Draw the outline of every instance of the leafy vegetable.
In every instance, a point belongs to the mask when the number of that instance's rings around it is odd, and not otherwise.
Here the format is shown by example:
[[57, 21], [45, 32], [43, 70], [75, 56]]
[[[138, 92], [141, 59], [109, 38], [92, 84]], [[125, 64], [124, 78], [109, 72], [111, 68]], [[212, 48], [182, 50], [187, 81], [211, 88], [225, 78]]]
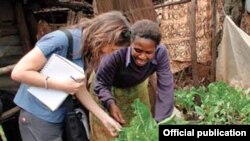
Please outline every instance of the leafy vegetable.
[[[119, 133], [119, 137], [113, 140], [114, 141], [157, 141], [158, 139], [158, 129], [159, 125], [156, 122], [152, 117], [150, 112], [146, 105], [145, 105], [138, 100], [140, 99], [136, 99], [133, 103], [132, 106], [134, 111], [135, 117], [133, 117], [128, 127], [123, 127], [121, 132]], [[182, 123], [180, 124], [185, 124], [188, 122], [181, 119], [179, 119], [173, 115], [168, 118], [164, 120], [160, 123], [158, 123], [162, 125], [173, 124], [177, 124]]]
[[[206, 89], [205, 87], [193, 88], [189, 91], [180, 90], [176, 91], [175, 95], [177, 104], [180, 109], [186, 110], [186, 115], [192, 115], [193, 119], [191, 120], [196, 120], [197, 123], [202, 124], [250, 124], [250, 95], [245, 93], [242, 89], [237, 89], [230, 86], [223, 82], [217, 82], [215, 83], [211, 83]], [[195, 96], [199, 97], [201, 102], [196, 102]], [[190, 120], [192, 119], [187, 119]]]
[[[173, 115], [158, 124], [164, 125], [173, 124], [181, 125], [179, 124], [250, 124], [250, 94], [245, 93], [243, 90], [234, 88], [229, 86], [223, 82], [217, 82], [215, 83], [211, 83], [207, 88], [203, 86], [197, 88], [193, 88], [188, 91], [186, 90], [177, 90], [175, 94], [176, 106], [184, 111], [184, 114], [191, 117], [185, 119], [187, 120], [180, 119]], [[135, 117], [131, 121], [128, 127], [124, 127], [120, 133], [118, 138], [117, 138], [112, 141], [158, 141], [158, 125], [151, 115], [149, 109], [137, 99], [134, 102], [132, 106], [134, 110]]]
[[120, 133], [118, 138], [114, 139], [114, 141], [157, 141], [158, 139], [158, 126], [156, 122], [152, 117], [147, 107], [143, 104], [137, 99], [136, 99], [133, 104], [132, 107], [133, 107], [135, 116], [131, 121], [129, 125], [129, 127], [124, 127]]

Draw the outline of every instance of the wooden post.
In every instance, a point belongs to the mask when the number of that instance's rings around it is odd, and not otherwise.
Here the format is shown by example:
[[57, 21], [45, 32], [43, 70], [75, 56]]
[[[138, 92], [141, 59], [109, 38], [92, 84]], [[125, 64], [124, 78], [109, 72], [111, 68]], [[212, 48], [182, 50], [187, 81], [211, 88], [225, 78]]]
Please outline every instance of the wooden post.
[[216, 10], [216, 0], [212, 0], [212, 5], [211, 3], [212, 7], [212, 38], [211, 43], [212, 41], [211, 46], [211, 54], [212, 58], [211, 65], [211, 82], [214, 82], [215, 81], [216, 69], [216, 50], [217, 42], [215, 36], [216, 38], [216, 17], [217, 19]]
[[197, 61], [196, 44], [196, 9], [197, 1], [195, 0], [191, 0], [190, 18], [190, 31], [191, 37], [190, 41], [191, 51], [191, 58], [192, 70], [193, 84], [196, 88], [199, 84], [198, 82], [197, 67]]
[[16, 8], [16, 14], [17, 22], [18, 24], [21, 37], [22, 44], [24, 48], [24, 51], [27, 52], [31, 49], [30, 38], [27, 27], [25, 18], [23, 9], [21, 1], [17, 0], [19, 1], [16, 1], [15, 10]]

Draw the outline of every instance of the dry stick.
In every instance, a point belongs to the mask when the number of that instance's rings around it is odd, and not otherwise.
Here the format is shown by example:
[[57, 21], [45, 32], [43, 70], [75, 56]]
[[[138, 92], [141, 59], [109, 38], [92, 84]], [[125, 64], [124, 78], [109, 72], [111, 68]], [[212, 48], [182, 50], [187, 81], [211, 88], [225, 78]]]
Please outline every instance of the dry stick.
[[183, 80], [183, 75], [185, 71], [185, 69], [183, 69], [178, 76], [177, 83], [177, 84], [181, 83], [182, 78]]
[[0, 75], [6, 74], [12, 71], [14, 67], [16, 64], [12, 64], [14, 65], [9, 65], [5, 67], [0, 68]]
[[183, 1], [171, 2], [163, 4], [155, 5], [154, 8], [157, 9], [163, 7], [169, 6], [172, 5], [182, 4], [192, 1], [190, 0], [181, 0]]

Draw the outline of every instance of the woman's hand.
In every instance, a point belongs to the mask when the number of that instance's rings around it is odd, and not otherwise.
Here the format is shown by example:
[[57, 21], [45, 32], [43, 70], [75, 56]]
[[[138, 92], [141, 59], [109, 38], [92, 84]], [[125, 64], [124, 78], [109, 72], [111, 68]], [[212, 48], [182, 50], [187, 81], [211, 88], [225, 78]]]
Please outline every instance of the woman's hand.
[[118, 136], [118, 133], [121, 129], [122, 128], [121, 125], [109, 116], [108, 116], [103, 120], [102, 121], [102, 122], [106, 128], [109, 132], [111, 136], [116, 137]]
[[122, 113], [118, 106], [113, 102], [109, 105], [109, 111], [111, 115], [115, 120], [121, 124], [125, 124], [126, 122], [124, 119], [122, 115]]
[[59, 83], [61, 83], [60, 85], [62, 86], [63, 90], [64, 91], [69, 94], [72, 95], [73, 95], [79, 91], [81, 87], [83, 87], [85, 84], [85, 82], [83, 78], [72, 78], [74, 77], [71, 78], [62, 80], [61, 79]]
[[87, 90], [86, 86], [83, 86], [76, 94], [76, 96], [81, 103], [91, 112], [101, 121], [111, 136], [116, 137], [121, 129], [121, 125], [112, 118], [96, 103]]

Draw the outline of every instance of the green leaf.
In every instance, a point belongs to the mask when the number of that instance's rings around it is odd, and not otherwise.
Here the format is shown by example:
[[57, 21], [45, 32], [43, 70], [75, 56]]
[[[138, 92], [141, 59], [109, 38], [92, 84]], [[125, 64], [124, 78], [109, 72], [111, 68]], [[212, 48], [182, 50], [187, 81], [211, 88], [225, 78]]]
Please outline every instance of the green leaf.
[[152, 117], [149, 110], [148, 110], [147, 106], [140, 102], [139, 99], [137, 99], [133, 102], [132, 106], [134, 111], [135, 117], [133, 117], [128, 127], [123, 127], [121, 132], [119, 133], [119, 137], [113, 140], [116, 141], [154, 141], [158, 140], [158, 126], [156, 122]]
[[199, 115], [203, 117], [204, 117], [205, 114], [202, 108], [198, 106], [195, 106], [195, 112]]

